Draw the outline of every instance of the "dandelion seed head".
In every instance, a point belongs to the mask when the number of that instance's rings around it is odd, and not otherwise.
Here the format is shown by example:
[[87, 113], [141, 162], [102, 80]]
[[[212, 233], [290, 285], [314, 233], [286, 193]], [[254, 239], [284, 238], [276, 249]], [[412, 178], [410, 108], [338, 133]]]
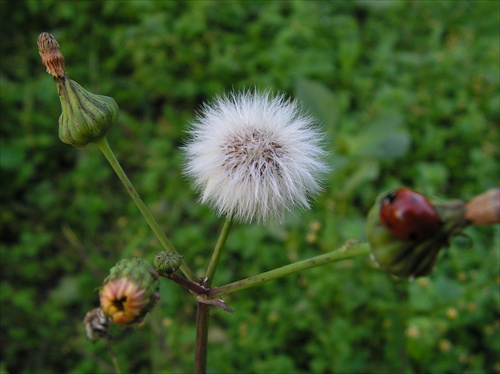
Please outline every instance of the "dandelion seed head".
[[204, 106], [190, 128], [190, 138], [183, 149], [187, 159], [185, 174], [194, 181], [194, 185], [201, 191], [201, 201], [215, 208], [220, 215], [232, 216], [236, 219], [244, 222], [276, 220], [282, 221], [285, 213], [297, 206], [309, 208], [309, 198], [320, 190], [321, 177], [329, 170], [323, 160], [326, 153], [321, 146], [322, 137], [313, 118], [303, 113], [297, 102], [287, 99], [282, 95], [271, 97], [270, 92], [246, 91], [219, 97], [212, 103]]

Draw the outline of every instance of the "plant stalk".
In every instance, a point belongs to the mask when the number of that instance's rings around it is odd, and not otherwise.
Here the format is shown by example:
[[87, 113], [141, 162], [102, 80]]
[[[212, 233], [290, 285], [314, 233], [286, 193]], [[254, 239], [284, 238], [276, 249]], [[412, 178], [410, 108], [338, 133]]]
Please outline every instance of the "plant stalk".
[[194, 374], [206, 374], [207, 357], [208, 337], [208, 330], [210, 309], [210, 305], [198, 302], [197, 306], [196, 325], [195, 359]]
[[[174, 247], [161, 229], [150, 211], [142, 200], [116, 158], [107, 141], [107, 139], [104, 135], [103, 137], [95, 141], [98, 146], [116, 173], [133, 200], [134, 202], [165, 250], [178, 254]], [[189, 281], [197, 282], [197, 279], [193, 272], [184, 261], [180, 264], [180, 269]]]
[[232, 225], [232, 217], [228, 217], [225, 222], [222, 229], [215, 247], [207, 270], [205, 283], [207, 288], [211, 286], [216, 269], [224, 246], [230, 229]]
[[[197, 307], [196, 326], [195, 360], [195, 368], [194, 372], [197, 374], [202, 374], [206, 373], [207, 354], [208, 346], [208, 331], [209, 323], [210, 305], [202, 302], [198, 301]], [[224, 246], [229, 232], [232, 225], [232, 217], [228, 217], [223, 226], [212, 255], [202, 286], [208, 290], [211, 284]], [[232, 309], [228, 308], [226, 311], [232, 312]]]
[[121, 372], [119, 364], [116, 356], [111, 346], [111, 344], [109, 338], [107, 338], [105, 339], [107, 348], [111, 356], [113, 364], [115, 371], [116, 374], [121, 374]]
[[290, 264], [276, 269], [222, 286], [209, 289], [208, 294], [209, 298], [219, 297], [249, 288], [261, 285], [266, 282], [280, 278], [288, 275], [297, 272], [315, 267], [329, 263], [362, 256], [369, 254], [370, 248], [369, 243], [357, 243], [347, 242], [340, 248], [334, 251]]
[[185, 288], [186, 288], [198, 295], [206, 295], [208, 292], [208, 290], [197, 283], [193, 282], [178, 275], [174, 273], [175, 274], [167, 275], [159, 275], [161, 276], [171, 280]]

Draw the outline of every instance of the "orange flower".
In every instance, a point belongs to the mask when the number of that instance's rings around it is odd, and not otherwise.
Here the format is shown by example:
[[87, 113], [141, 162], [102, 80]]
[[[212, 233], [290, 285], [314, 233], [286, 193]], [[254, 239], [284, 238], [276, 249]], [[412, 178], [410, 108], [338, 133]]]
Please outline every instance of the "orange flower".
[[140, 320], [144, 310], [150, 302], [150, 298], [146, 297], [146, 289], [142, 288], [132, 280], [127, 278], [122, 278], [117, 280], [107, 282], [100, 291], [100, 302], [101, 308], [104, 314], [109, 317], [110, 321], [117, 324], [122, 324], [126, 325], [134, 323]]

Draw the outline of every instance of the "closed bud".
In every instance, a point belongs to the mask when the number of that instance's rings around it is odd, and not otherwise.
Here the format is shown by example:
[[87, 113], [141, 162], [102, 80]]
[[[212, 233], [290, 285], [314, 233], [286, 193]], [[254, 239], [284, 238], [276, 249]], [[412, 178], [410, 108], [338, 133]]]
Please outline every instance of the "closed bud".
[[94, 94], [84, 89], [76, 82], [66, 77], [56, 78], [57, 87], [62, 109], [62, 113], [59, 118], [59, 138], [65, 143], [78, 148], [84, 147], [89, 143], [103, 137], [116, 120], [119, 112], [118, 106], [113, 98], [105, 96]]
[[75, 147], [80, 148], [85, 147], [89, 143], [103, 137], [116, 120], [119, 112], [118, 106], [113, 98], [105, 96], [94, 94], [84, 89], [76, 82], [68, 78], [65, 72], [65, 67], [64, 58], [60, 51], [59, 45], [55, 39], [51, 34], [44, 32], [39, 35], [38, 42], [38, 48], [43, 63], [46, 67], [48, 73], [54, 77], [57, 87], [62, 109], [62, 113], [59, 118], [59, 136], [62, 141]]
[[157, 272], [153, 269], [148, 261], [138, 258], [120, 260], [110, 271], [110, 275], [106, 278], [102, 287], [99, 292], [100, 298], [100, 306], [104, 315], [113, 323], [128, 325], [141, 322], [146, 314], [150, 311], [159, 299], [159, 282]]
[[433, 269], [441, 249], [449, 244], [450, 239], [461, 232], [468, 224], [464, 217], [465, 205], [463, 201], [457, 200], [444, 201], [435, 199], [428, 199], [418, 193], [404, 188], [380, 195], [375, 204], [370, 211], [367, 219], [366, 230], [368, 242], [370, 243], [372, 259], [387, 273], [404, 278], [413, 278], [430, 274]]
[[180, 266], [182, 262], [182, 256], [176, 253], [164, 251], [158, 252], [155, 256], [154, 263], [154, 267], [160, 275], [166, 275], [168, 276], [175, 273]]

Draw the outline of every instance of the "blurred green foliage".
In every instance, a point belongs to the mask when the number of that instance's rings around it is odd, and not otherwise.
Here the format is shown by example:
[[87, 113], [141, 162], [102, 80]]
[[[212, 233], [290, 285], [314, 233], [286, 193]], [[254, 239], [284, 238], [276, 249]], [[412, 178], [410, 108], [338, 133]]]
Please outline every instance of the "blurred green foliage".
[[[1, 334], [0, 373], [105, 373], [113, 370], [103, 341], [92, 345], [85, 337], [82, 321], [86, 312], [98, 304], [96, 289], [118, 259], [136, 254], [151, 260], [159, 245], [94, 144], [80, 151], [61, 143], [56, 135], [60, 107], [54, 84], [40, 62], [36, 46], [37, 35], [45, 30], [56, 37], [66, 58], [67, 74], [92, 92], [113, 96], [121, 108], [120, 118], [107, 137], [133, 183], [187, 262], [202, 274], [222, 223], [210, 210], [196, 203], [197, 196], [183, 177], [180, 150], [188, 123], [202, 102], [228, 90], [254, 86], [286, 92], [304, 102], [325, 128], [333, 171], [312, 211], [293, 214], [282, 227], [234, 225], [214, 283], [219, 285], [334, 249], [350, 238], [363, 239], [364, 218], [377, 194], [402, 184], [434, 196], [467, 199], [499, 183], [500, 49], [500, 3], [496, 1], [154, 1], [1, 1], [0, 139], [1, 195]], [[368, 258], [321, 267], [225, 298], [235, 312], [231, 315], [217, 309], [212, 312], [208, 363], [210, 372], [305, 373], [403, 372], [408, 373], [500, 373], [500, 234], [498, 226], [467, 229], [468, 239], [457, 238], [442, 255], [433, 275], [409, 283], [395, 280], [375, 268]], [[191, 372], [193, 363], [195, 307], [193, 297], [176, 285], [163, 280], [160, 303], [140, 328], [113, 328], [114, 348], [124, 372]]]

